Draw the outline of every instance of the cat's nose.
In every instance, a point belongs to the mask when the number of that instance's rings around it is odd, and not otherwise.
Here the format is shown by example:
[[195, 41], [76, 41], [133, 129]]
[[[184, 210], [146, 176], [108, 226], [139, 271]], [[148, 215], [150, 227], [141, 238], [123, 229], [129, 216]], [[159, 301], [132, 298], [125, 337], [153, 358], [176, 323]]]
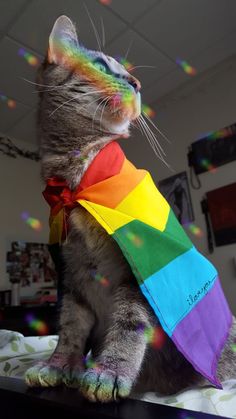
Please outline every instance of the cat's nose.
[[141, 89], [141, 85], [140, 81], [136, 78], [132, 76], [130, 76], [127, 80], [129, 84], [133, 87], [136, 93], [138, 93], [140, 90]]

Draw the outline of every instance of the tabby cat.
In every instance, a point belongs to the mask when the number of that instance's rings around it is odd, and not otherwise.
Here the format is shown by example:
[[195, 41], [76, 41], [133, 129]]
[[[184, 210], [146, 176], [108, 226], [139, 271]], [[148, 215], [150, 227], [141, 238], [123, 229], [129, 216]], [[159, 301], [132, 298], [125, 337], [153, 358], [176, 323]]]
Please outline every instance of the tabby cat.
[[[56, 350], [48, 362], [40, 362], [26, 372], [26, 382], [31, 386], [56, 386], [63, 383], [67, 386], [78, 387], [83, 395], [91, 401], [107, 402], [119, 398], [129, 396], [131, 392], [155, 391], [165, 395], [175, 393], [191, 385], [207, 383], [177, 349], [166, 334], [164, 344], [158, 350], [148, 344], [145, 334], [140, 332], [140, 325], [145, 328], [159, 327], [158, 321], [151, 308], [141, 293], [130, 267], [116, 243], [82, 206], [78, 206], [71, 211], [68, 222], [68, 233], [62, 249], [65, 265], [64, 292], [60, 315], [59, 341]], [[74, 25], [67, 16], [60, 16], [55, 23], [50, 36], [48, 54], [40, 69], [37, 82], [40, 99], [38, 113], [38, 130], [40, 142], [42, 163], [42, 175], [45, 181], [49, 178], [55, 177], [64, 178], [72, 191], [78, 186], [83, 175], [95, 157], [104, 146], [116, 138], [128, 137], [130, 125], [137, 119], [141, 112], [140, 97], [140, 82], [113, 58], [99, 51], [92, 51], [85, 48], [79, 43]], [[223, 380], [236, 374], [236, 356], [230, 348], [236, 335], [236, 324], [234, 320], [229, 339], [221, 356], [218, 368], [218, 379]], [[97, 69], [98, 79], [101, 74], [111, 75], [107, 79], [106, 94], [97, 81], [90, 82], [78, 71], [73, 57], [76, 50], [85, 55], [93, 67]], [[128, 92], [132, 99], [129, 106], [125, 103], [113, 103], [109, 94], [109, 88], [115, 89], [118, 95]], [[109, 280], [109, 286], [101, 286], [100, 282], [94, 280], [94, 271]], [[89, 358], [85, 356], [91, 350]]]

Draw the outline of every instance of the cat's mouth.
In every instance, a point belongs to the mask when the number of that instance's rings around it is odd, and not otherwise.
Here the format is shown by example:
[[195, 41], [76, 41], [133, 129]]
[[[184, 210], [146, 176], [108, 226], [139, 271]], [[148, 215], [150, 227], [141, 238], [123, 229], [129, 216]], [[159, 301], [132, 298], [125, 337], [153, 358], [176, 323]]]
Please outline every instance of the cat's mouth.
[[114, 123], [116, 122], [119, 123], [129, 120], [130, 122], [138, 118], [141, 112], [141, 101], [139, 93], [135, 94], [127, 92], [129, 93], [122, 96], [119, 92], [113, 95], [104, 102], [104, 99], [100, 99], [100, 104], [104, 104], [103, 107], [103, 114], [104, 118], [109, 120]]

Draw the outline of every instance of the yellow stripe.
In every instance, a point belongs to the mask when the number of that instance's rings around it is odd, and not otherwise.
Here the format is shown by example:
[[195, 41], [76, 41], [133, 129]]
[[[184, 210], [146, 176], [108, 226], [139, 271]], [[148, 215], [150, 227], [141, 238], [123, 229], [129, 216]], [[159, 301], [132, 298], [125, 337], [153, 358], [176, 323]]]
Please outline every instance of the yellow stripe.
[[105, 207], [101, 205], [82, 200], [77, 201], [89, 212], [110, 235], [114, 233], [114, 231], [126, 224], [132, 221], [133, 219], [132, 217], [128, 215], [118, 211], [116, 209]]
[[169, 214], [170, 209], [169, 205], [165, 199], [157, 189], [149, 173], [147, 173], [143, 180], [132, 190], [116, 208], [117, 211], [124, 213], [128, 215], [132, 218], [143, 222], [163, 232], [165, 229]]
[[170, 208], [168, 203], [157, 189], [149, 173], [145, 177], [135, 189], [114, 209], [110, 208], [84, 200], [77, 200], [86, 210], [90, 212], [99, 223], [109, 234], [113, 234], [115, 230], [136, 219], [161, 231], [165, 231], [166, 224], [168, 219]]

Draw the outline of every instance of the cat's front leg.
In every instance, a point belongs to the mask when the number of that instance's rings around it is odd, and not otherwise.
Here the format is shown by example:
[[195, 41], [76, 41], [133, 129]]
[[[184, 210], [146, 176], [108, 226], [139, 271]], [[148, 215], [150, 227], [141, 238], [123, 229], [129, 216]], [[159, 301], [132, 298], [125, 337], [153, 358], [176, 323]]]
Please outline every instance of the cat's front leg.
[[140, 324], [143, 327], [150, 326], [148, 313], [145, 308], [137, 299], [137, 295], [130, 290], [124, 289], [119, 291], [116, 300], [115, 306], [112, 310], [112, 321], [103, 343], [102, 348], [95, 358], [91, 368], [90, 366], [82, 377], [80, 388], [83, 395], [91, 401], [96, 401], [107, 402], [121, 398], [127, 397], [130, 393], [134, 383], [138, 376], [144, 356], [147, 344], [144, 334], [140, 332]]
[[26, 383], [30, 386], [44, 386], [42, 387], [57, 386], [63, 382], [68, 386], [74, 386], [78, 387], [79, 383], [79, 378], [84, 368], [84, 364], [83, 359], [86, 342], [94, 322], [94, 317], [89, 308], [85, 305], [76, 301], [71, 294], [66, 294], [63, 299], [63, 301], [60, 316], [60, 327], [58, 344], [50, 359], [46, 362], [39, 362], [27, 371], [25, 375]]

